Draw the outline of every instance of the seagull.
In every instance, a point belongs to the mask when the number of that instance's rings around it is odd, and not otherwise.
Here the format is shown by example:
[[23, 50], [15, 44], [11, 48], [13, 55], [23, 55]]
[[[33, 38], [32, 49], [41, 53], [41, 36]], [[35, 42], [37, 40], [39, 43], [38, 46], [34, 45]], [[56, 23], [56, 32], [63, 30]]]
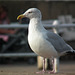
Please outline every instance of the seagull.
[[[42, 21], [42, 15], [39, 9], [35, 8], [31, 8], [29, 9], [24, 13], [18, 16], [17, 19], [18, 20], [23, 18], [26, 17], [30, 19], [28, 30], [28, 42], [32, 50], [38, 55], [43, 57], [43, 70], [40, 72], [36, 72], [39, 73], [45, 73], [46, 72], [45, 67], [45, 58], [51, 58], [52, 59], [52, 63], [54, 64], [55, 60], [54, 62], [54, 58], [58, 58], [63, 55], [68, 53], [69, 52], [75, 52], [70, 45], [69, 45], [62, 39], [63, 38], [59, 36], [59, 35], [52, 32], [46, 30], [43, 25], [41, 19]], [[55, 66], [53, 65], [53, 70], [51, 71], [48, 72], [50, 73], [55, 73]]]

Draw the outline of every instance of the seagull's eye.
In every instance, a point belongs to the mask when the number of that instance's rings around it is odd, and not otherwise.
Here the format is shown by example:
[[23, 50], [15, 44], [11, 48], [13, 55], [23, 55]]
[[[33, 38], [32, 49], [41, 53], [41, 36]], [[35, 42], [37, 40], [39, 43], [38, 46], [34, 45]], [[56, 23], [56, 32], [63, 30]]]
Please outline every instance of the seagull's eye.
[[27, 13], [31, 13], [33, 12], [29, 12]]

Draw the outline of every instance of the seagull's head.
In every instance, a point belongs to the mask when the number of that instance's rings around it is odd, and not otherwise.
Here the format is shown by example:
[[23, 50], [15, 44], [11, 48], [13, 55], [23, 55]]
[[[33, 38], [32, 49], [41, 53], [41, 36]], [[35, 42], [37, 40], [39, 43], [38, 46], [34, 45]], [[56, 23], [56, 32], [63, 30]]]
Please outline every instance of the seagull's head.
[[34, 18], [38, 18], [41, 19], [41, 13], [39, 9], [35, 8], [31, 8], [29, 9], [24, 13], [18, 16], [17, 18], [18, 19], [16, 20], [21, 19], [25, 17], [26, 17], [30, 19]]

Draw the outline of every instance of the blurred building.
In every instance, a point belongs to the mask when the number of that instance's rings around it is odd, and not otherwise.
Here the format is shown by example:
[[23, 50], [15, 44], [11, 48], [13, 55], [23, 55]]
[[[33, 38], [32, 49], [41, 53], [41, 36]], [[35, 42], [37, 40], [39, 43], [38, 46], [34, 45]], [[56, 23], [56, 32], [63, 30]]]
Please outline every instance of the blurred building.
[[54, 1], [50, 0], [42, 0], [44, 1], [38, 0], [31, 1], [17, 0], [13, 1], [13, 0], [8, 1], [6, 0], [0, 0], [0, 4], [6, 5], [9, 11], [9, 16], [11, 20], [11, 22], [16, 22], [17, 21], [16, 18], [17, 16], [25, 11], [29, 8], [33, 7], [38, 8], [42, 11], [44, 21], [46, 19], [55, 19], [60, 15], [67, 15], [71, 14], [74, 18], [75, 16], [75, 1], [69, 0], [61, 0], [63, 1], [59, 0]]

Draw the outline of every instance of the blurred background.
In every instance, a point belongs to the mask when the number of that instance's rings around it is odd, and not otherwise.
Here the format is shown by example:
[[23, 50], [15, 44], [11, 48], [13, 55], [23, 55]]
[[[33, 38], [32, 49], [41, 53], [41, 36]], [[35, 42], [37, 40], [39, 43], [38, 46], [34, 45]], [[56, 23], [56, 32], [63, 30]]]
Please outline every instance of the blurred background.
[[6, 1], [4, 0], [1, 1], [1, 0], [0, 1], [0, 5], [3, 5], [7, 7], [8, 11], [8, 15], [12, 23], [13, 22], [17, 22], [16, 17], [20, 14], [24, 12], [29, 8], [35, 7], [36, 8], [40, 9], [42, 11], [43, 19], [44, 20], [57, 19], [58, 16], [63, 15], [72, 15], [74, 19], [75, 15], [75, 7], [74, 9], [75, 5], [75, 2], [70, 0], [64, 0], [60, 1], [62, 0], [53, 1], [49, 0], [51, 1], [47, 0], [40, 1], [42, 0], [38, 1], [35, 0], [31, 1], [27, 1], [21, 0], [23, 1], [19, 0], [9, 0], [11, 1], [7, 0]]
[[[28, 18], [24, 18], [21, 20], [17, 21], [17, 16], [23, 13], [29, 8], [36, 8], [40, 9], [41, 13], [42, 11], [43, 18], [42, 16], [43, 21], [42, 21], [45, 25], [48, 24], [52, 25], [55, 20], [59, 22], [57, 25], [62, 25], [66, 24], [67, 25], [71, 25], [73, 26], [71, 27], [58, 28], [57, 27], [57, 31], [60, 36], [62, 36], [63, 39], [70, 45], [75, 49], [75, 26], [74, 27], [75, 23], [75, 1], [67, 0], [61, 0], [63, 1], [59, 0], [55, 1], [49, 0], [41, 0], [43, 1], [39, 0], [28, 1], [22, 0], [0, 0], [0, 25], [12, 25], [10, 24], [15, 25], [28, 25], [29, 21], [29, 19]], [[27, 37], [28, 33], [28, 29], [26, 28], [13, 28], [9, 29], [11, 28], [4, 29], [5, 28], [0, 28], [0, 54], [5, 53], [5, 54], [7, 53], [33, 53], [28, 44]], [[17, 62], [17, 61], [21, 62], [21, 61], [26, 63], [26, 62], [30, 64], [36, 64], [37, 57], [36, 56], [34, 57], [11, 57], [11, 54], [10, 55], [9, 57], [1, 56], [0, 57], [0, 64], [6, 64], [11, 63], [15, 61]], [[65, 61], [68, 60], [66, 61], [73, 60], [74, 62], [75, 58], [75, 55], [70, 54], [70, 55], [64, 57], [64, 59], [61, 56], [60, 60], [65, 60]], [[52, 28], [48, 28], [48, 30], [52, 31]], [[6, 26], [4, 27], [6, 28]], [[28, 58], [30, 59], [27, 59]]]

